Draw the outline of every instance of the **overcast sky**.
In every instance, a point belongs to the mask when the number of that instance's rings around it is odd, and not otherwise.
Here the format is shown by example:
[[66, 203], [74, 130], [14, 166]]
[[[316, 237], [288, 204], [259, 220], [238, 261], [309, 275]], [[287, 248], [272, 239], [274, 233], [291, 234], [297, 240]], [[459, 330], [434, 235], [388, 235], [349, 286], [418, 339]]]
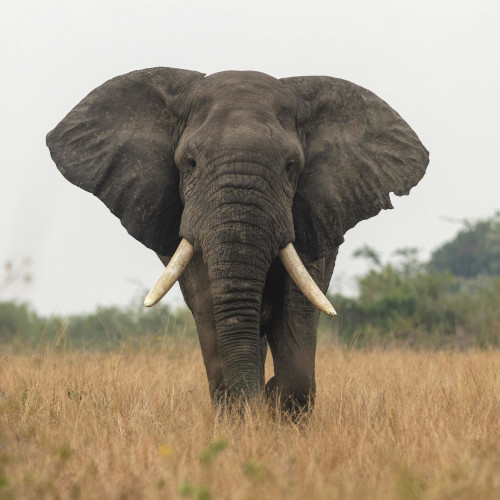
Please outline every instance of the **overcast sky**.
[[[498, 157], [500, 66], [500, 2], [493, 0], [348, 1], [254, 0], [250, 2], [206, 0], [78, 1], [3, 1], [0, 22], [1, 92], [0, 263], [31, 258], [32, 285], [14, 285], [0, 292], [0, 300], [29, 301], [38, 312], [60, 314], [92, 310], [96, 305], [127, 304], [155, 282], [162, 268], [155, 254], [133, 239], [100, 201], [66, 181], [54, 166], [45, 144], [45, 135], [91, 90], [112, 77], [137, 69], [158, 66], [178, 67], [209, 73], [230, 69], [262, 71], [276, 77], [303, 75], [327, 75], [345, 78], [377, 93], [404, 117], [431, 153], [431, 162], [426, 175], [408, 197], [394, 198], [394, 209], [362, 223], [346, 234], [330, 289], [352, 291], [354, 276], [364, 270], [363, 264], [352, 258], [353, 250], [367, 242], [388, 258], [397, 247], [419, 247], [424, 258], [441, 243], [451, 238], [460, 226], [452, 220], [486, 218], [500, 208], [500, 162]], [[177, 288], [167, 299], [175, 305], [183, 301]]]

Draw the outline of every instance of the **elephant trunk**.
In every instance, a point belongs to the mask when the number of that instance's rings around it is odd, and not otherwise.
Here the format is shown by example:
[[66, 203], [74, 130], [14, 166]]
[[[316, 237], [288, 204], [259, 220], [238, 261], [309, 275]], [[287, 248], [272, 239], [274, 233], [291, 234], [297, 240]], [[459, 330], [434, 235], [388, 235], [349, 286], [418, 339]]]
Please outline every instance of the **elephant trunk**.
[[[218, 351], [222, 365], [224, 381], [230, 398], [244, 401], [255, 397], [262, 391], [264, 382], [261, 371], [260, 322], [261, 301], [267, 273], [272, 259], [278, 252], [278, 243], [271, 231], [262, 230], [265, 225], [266, 215], [257, 208], [252, 209], [251, 221], [238, 217], [237, 213], [241, 208], [241, 204], [225, 204], [220, 211], [218, 227], [209, 229], [203, 248], [203, 252], [208, 268], [217, 338]], [[224, 223], [224, 213], [232, 219], [230, 223]]]

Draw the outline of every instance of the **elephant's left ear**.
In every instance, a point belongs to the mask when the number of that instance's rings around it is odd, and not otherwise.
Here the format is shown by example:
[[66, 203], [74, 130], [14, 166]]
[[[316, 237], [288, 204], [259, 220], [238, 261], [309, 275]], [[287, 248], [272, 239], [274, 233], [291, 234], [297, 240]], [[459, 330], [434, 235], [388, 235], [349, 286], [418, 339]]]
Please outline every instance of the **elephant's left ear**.
[[176, 103], [184, 94], [192, 82], [203, 77], [203, 73], [173, 68], [160, 67], [131, 72], [107, 81], [89, 94], [47, 135], [47, 143], [52, 157], [58, 168], [69, 181], [98, 197], [120, 221], [130, 234], [145, 245], [162, 255], [171, 256], [180, 242], [179, 231], [182, 208], [179, 192], [179, 176], [174, 160], [174, 153], [183, 122]]
[[297, 250], [312, 260], [316, 260], [343, 242], [345, 232], [356, 225], [360, 221], [374, 216], [382, 209], [393, 208], [388, 194], [392, 192], [399, 196], [409, 193], [410, 189], [418, 183], [424, 174], [429, 161], [428, 152], [408, 124], [385, 102], [369, 91], [344, 80], [328, 77], [294, 77], [281, 80], [297, 95], [299, 105], [297, 121], [305, 142], [306, 163], [300, 177], [293, 205]]

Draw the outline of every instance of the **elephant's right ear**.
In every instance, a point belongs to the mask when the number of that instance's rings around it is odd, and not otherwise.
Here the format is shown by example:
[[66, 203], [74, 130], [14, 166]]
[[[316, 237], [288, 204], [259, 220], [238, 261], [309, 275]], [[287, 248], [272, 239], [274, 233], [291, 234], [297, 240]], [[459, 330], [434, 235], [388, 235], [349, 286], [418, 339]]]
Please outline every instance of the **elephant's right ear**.
[[174, 161], [174, 152], [182, 125], [174, 109], [175, 99], [182, 95], [193, 81], [202, 78], [204, 74], [186, 70], [162, 67], [131, 72], [108, 81], [93, 91], [74, 108], [47, 136], [47, 143], [52, 157], [58, 168], [69, 181], [98, 197], [120, 219], [122, 224], [133, 237], [161, 255], [172, 255], [179, 242], [179, 230], [182, 208], [179, 192], [179, 176]]

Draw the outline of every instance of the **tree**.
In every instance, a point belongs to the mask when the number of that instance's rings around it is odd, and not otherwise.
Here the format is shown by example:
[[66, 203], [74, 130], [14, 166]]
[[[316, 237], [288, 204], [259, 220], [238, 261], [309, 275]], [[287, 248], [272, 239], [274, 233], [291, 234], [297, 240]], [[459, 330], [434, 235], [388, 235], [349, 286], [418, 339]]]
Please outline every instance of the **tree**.
[[366, 244], [361, 247], [357, 248], [353, 253], [353, 257], [358, 258], [365, 258], [375, 266], [380, 268], [382, 265], [382, 263], [379, 252], [367, 244]]
[[23, 258], [22, 261], [16, 264], [9, 260], [5, 262], [4, 267], [4, 275], [0, 279], [0, 294], [11, 285], [16, 282], [22, 281], [25, 284], [29, 284], [32, 280], [32, 276], [29, 270], [31, 263], [28, 258]]
[[433, 252], [430, 262], [431, 267], [439, 271], [450, 270], [456, 277], [471, 278], [481, 275], [500, 275], [500, 212], [497, 212], [493, 217], [473, 223], [465, 221], [465, 226], [452, 241], [446, 243]]

